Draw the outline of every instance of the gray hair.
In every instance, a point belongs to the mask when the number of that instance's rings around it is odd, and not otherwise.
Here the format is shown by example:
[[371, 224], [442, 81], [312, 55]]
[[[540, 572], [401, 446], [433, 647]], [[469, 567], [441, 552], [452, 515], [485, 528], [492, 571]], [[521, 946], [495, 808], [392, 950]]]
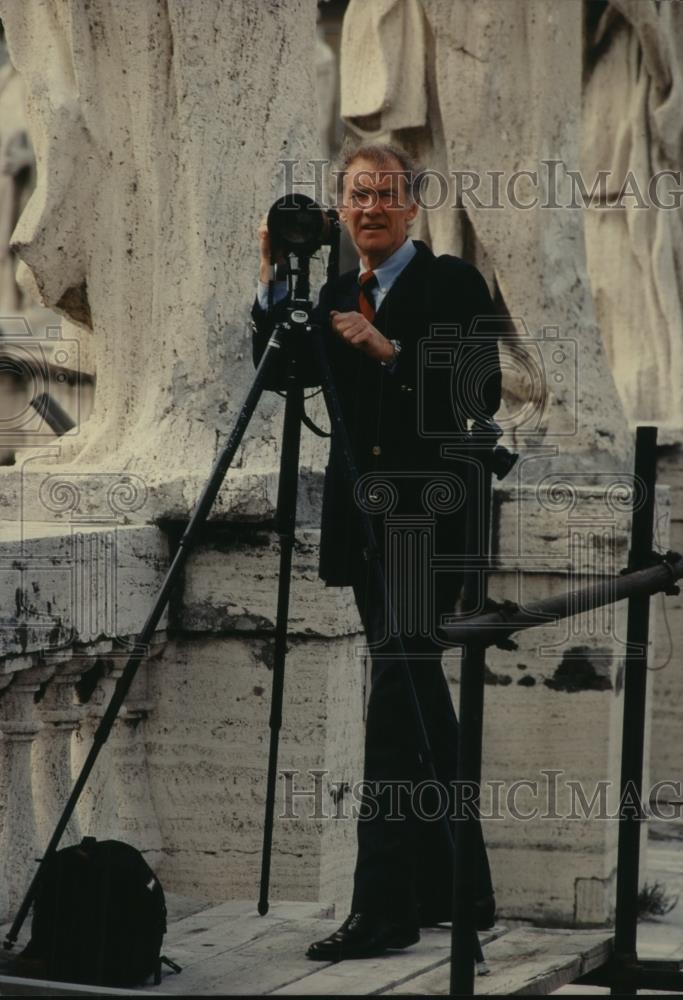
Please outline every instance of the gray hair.
[[399, 163], [398, 173], [404, 175], [411, 200], [419, 201], [420, 191], [424, 176], [424, 169], [410, 155], [406, 150], [399, 146], [387, 143], [367, 143], [359, 146], [342, 150], [339, 164], [335, 170], [337, 198], [341, 200], [343, 192], [344, 179], [351, 165], [359, 159], [365, 159], [379, 169], [392, 171], [394, 163]]

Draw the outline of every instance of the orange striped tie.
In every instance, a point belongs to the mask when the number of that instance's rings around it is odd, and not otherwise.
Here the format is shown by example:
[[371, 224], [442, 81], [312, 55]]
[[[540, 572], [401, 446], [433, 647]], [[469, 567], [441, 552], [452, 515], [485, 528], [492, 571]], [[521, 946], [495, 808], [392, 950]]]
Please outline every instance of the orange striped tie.
[[369, 322], [373, 322], [376, 312], [374, 302], [372, 295], [372, 289], [376, 287], [378, 283], [375, 273], [370, 270], [359, 275], [360, 292], [359, 293], [359, 308], [361, 313]]

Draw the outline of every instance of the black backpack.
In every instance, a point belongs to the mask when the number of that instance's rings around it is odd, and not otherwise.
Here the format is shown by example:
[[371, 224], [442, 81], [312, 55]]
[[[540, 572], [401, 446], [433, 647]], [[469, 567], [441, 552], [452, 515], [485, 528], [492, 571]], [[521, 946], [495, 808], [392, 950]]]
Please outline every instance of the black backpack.
[[21, 954], [21, 958], [39, 966], [43, 977], [66, 982], [125, 987], [139, 985], [152, 975], [160, 981], [160, 950], [166, 927], [166, 907], [163, 888], [140, 852], [128, 844], [114, 840], [100, 841], [86, 836], [80, 844], [57, 851], [45, 865], [34, 900], [30, 942]]

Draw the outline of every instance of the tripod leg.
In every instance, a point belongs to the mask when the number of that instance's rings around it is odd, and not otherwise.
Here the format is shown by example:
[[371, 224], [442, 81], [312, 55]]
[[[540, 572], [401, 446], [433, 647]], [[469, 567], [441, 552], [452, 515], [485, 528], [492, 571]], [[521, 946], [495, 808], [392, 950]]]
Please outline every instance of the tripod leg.
[[218, 493], [274, 365], [280, 350], [279, 332], [276, 331], [271, 338], [258, 366], [252, 385], [246, 396], [232, 432], [211, 473], [183, 535], [155, 602], [134, 644], [134, 650], [116, 684], [110, 701], [94, 735], [92, 746], [82, 766], [66, 805], [4, 942], [5, 949], [10, 950], [15, 942], [33, 901], [44, 866], [56, 850], [102, 747], [106, 741], [168, 602], [172, 590], [184, 566], [199, 528], [203, 525]]
[[265, 916], [269, 907], [268, 899], [277, 772], [277, 765], [283, 701], [292, 554], [295, 537], [295, 531], [301, 423], [303, 408], [303, 389], [295, 383], [287, 392], [283, 429], [277, 512], [277, 529], [280, 540], [280, 557], [270, 721], [270, 740], [260, 887], [258, 912]]

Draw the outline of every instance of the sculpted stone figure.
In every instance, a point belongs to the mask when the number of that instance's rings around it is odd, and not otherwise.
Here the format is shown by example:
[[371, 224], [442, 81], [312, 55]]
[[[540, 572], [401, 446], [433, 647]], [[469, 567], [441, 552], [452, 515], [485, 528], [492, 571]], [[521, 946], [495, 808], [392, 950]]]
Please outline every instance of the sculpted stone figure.
[[[660, 454], [658, 480], [670, 486], [672, 499], [670, 547], [679, 552], [683, 541], [683, 494], [681, 490], [683, 431], [683, 211], [681, 205], [683, 158], [683, 8], [678, 3], [656, 3], [651, 0], [612, 0], [607, 4], [595, 5], [587, 25], [583, 160], [586, 176], [597, 177], [602, 170], [607, 182], [593, 196], [594, 207], [586, 213], [586, 243], [591, 283], [603, 338], [625, 410], [631, 421], [654, 421], [660, 426], [659, 442], [667, 446]], [[657, 606], [659, 621], [655, 656], [651, 766], [652, 780], [664, 780], [682, 770], [683, 758], [680, 739], [683, 680], [675, 667], [675, 652], [683, 641], [680, 599], [666, 597]], [[605, 208], [604, 203], [614, 204], [622, 193], [621, 208]], [[604, 112], [609, 93], [609, 113]]]
[[[342, 51], [342, 113], [351, 127], [364, 136], [391, 133], [451, 180], [444, 205], [421, 213], [434, 249], [472, 257], [495, 286], [498, 300], [513, 319], [515, 335], [507, 339], [508, 361], [503, 363], [505, 395], [516, 444], [527, 447], [547, 435], [561, 434], [563, 459], [586, 469], [623, 468], [629, 452], [620, 404], [596, 324], [584, 247], [581, 209], [544, 209], [542, 204], [566, 201], [566, 168], [578, 168], [581, 130], [582, 60], [582, 13], [580, 4], [529, 4], [524, 1], [412, 0], [408, 3], [387, 0], [371, 5], [351, 0], [345, 18]], [[569, 340], [579, 360], [578, 379], [571, 388], [566, 365], [544, 356], [540, 378], [533, 372], [534, 339], [558, 335]], [[533, 429], [518, 417], [526, 401], [533, 400], [542, 422]], [[545, 157], [560, 161], [560, 167], [547, 176], [538, 166]], [[438, 201], [438, 183], [432, 177], [428, 203]], [[499, 183], [501, 208], [491, 207], [495, 184]], [[389, 75], [388, 65], [401, 66], [401, 74]]]
[[320, 139], [321, 152], [326, 156], [330, 156], [330, 142], [335, 119], [334, 115], [337, 78], [337, 67], [335, 55], [331, 47], [325, 40], [320, 25], [316, 41], [316, 56], [315, 61], [318, 116], [318, 128]]
[[[282, 190], [278, 159], [315, 156], [317, 145], [315, 86], [316, 9], [313, 0], [273, 6], [256, 0], [216, 0], [190, 5], [170, 0], [157, 4], [27, 0], [21, 4], [3, 0], [0, 9], [12, 61], [23, 78], [37, 166], [37, 186], [14, 232], [15, 250], [33, 275], [43, 302], [94, 333], [98, 386], [92, 417], [61, 455], [87, 468], [138, 471], [151, 488], [162, 484], [161, 513], [187, 509], [214, 460], [217, 443], [232, 426], [242, 396], [253, 375], [246, 351], [248, 309], [253, 292], [252, 264], [247, 253], [255, 214], [265, 209]], [[273, 58], [254, 66], [251, 42]], [[254, 428], [270, 442], [273, 435], [264, 420]], [[254, 163], [273, 165], [255, 171]]]
[[[606, 173], [606, 184], [593, 195], [593, 208], [585, 213], [586, 240], [591, 286], [606, 350], [626, 412], [632, 420], [654, 420], [673, 429], [683, 427], [683, 213], [680, 200], [683, 163], [683, 8], [678, 3], [658, 3], [651, 0], [612, 0], [608, 4], [588, 5], [586, 68], [584, 95], [582, 162], [586, 178], [598, 178], [600, 170]], [[615, 204], [621, 192], [621, 207], [609, 208], [605, 204]], [[677, 208], [674, 190], [679, 191]]]
[[24, 207], [33, 185], [35, 163], [25, 121], [23, 84], [21, 78], [10, 62], [6, 61], [0, 68], [0, 215], [0, 310], [4, 315], [12, 314], [23, 305], [23, 297], [15, 276], [15, 261], [9, 247], [11, 234]]

